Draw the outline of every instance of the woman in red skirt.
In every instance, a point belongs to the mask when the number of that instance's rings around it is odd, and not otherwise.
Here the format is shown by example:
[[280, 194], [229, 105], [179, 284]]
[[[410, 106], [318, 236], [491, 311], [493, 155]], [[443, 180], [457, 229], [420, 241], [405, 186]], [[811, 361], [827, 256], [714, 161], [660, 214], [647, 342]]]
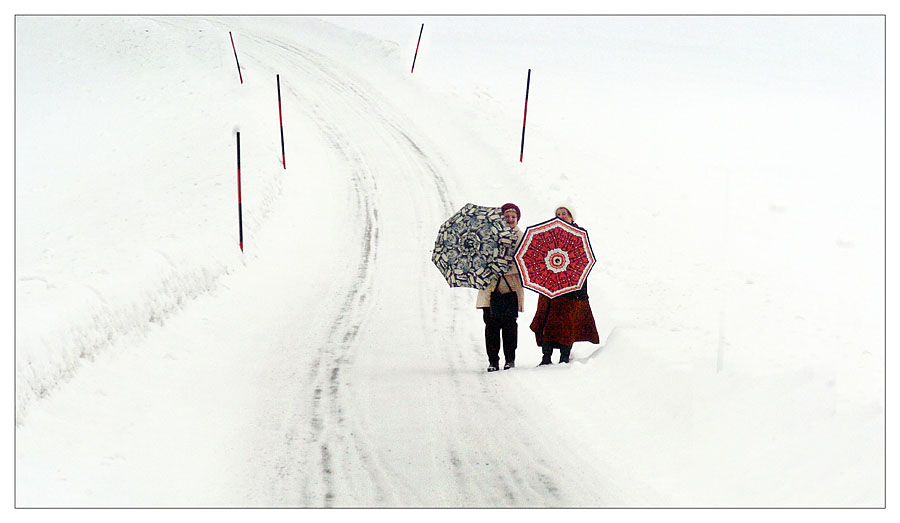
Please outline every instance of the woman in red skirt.
[[[568, 363], [571, 350], [574, 342], [583, 341], [599, 344], [599, 336], [591, 309], [588, 297], [586, 280], [581, 289], [550, 299], [543, 295], [539, 296], [536, 313], [530, 327], [535, 334], [537, 344], [542, 348], [542, 360], [540, 365], [552, 364], [551, 357], [554, 349], [560, 349], [559, 363]], [[559, 207], [556, 211], [556, 217], [576, 226], [573, 215], [569, 207]]]

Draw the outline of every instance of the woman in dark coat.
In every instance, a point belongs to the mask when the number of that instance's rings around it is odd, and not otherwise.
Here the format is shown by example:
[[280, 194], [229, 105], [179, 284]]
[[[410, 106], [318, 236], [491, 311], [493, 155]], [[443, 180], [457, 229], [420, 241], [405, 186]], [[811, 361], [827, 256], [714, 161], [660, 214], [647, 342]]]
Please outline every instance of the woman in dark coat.
[[[587, 281], [581, 289], [550, 299], [543, 295], [539, 296], [536, 313], [530, 327], [535, 334], [537, 344], [542, 348], [542, 360], [540, 365], [552, 364], [551, 357], [554, 349], [560, 349], [559, 363], [568, 363], [571, 350], [574, 342], [583, 341], [599, 344], [599, 336], [590, 306], [587, 289]], [[556, 217], [576, 226], [571, 210], [566, 207], [559, 207], [556, 211]]]
[[[514, 368], [518, 337], [518, 326], [516, 317], [506, 318], [493, 318], [490, 312], [491, 293], [496, 290], [503, 294], [514, 291], [517, 295], [518, 312], [524, 312], [524, 293], [516, 264], [512, 264], [510, 271], [491, 283], [488, 287], [479, 291], [476, 302], [476, 308], [483, 309], [483, 318], [485, 325], [485, 336], [486, 350], [489, 362], [488, 372], [493, 372], [499, 370], [499, 354], [502, 340], [503, 351], [505, 360], [504, 370]], [[522, 232], [517, 225], [521, 214], [519, 207], [512, 203], [506, 203], [501, 208], [505, 222], [513, 229], [516, 247], [522, 241]]]

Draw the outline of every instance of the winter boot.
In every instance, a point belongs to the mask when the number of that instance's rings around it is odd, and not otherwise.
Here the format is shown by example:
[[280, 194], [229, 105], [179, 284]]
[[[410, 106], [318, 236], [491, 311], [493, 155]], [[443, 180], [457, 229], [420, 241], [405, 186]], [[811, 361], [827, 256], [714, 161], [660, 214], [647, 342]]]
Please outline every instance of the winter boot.
[[562, 346], [560, 349], [560, 355], [559, 362], [560, 364], [565, 363], [569, 363], [570, 354], [572, 347], [570, 346]]
[[515, 367], [515, 362], [513, 361], [507, 361], [504, 366], [504, 370], [508, 370]]
[[551, 359], [553, 348], [544, 346], [546, 347], [542, 347], [542, 354], [543, 356], [539, 366], [548, 365], [552, 364]]
[[494, 372], [499, 370], [499, 368], [497, 365], [493, 364], [492, 364], [487, 368], [487, 372]]

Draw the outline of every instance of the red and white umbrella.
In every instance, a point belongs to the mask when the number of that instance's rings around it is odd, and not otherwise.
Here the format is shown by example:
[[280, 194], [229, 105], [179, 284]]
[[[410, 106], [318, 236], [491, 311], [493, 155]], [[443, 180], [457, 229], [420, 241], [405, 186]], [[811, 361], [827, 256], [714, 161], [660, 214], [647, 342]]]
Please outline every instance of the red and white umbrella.
[[523, 286], [550, 298], [554, 298], [566, 293], [576, 291], [582, 288], [596, 260], [590, 244], [587, 231], [577, 226], [570, 224], [559, 218], [549, 220], [526, 228], [522, 241], [514, 256], [522, 281]]

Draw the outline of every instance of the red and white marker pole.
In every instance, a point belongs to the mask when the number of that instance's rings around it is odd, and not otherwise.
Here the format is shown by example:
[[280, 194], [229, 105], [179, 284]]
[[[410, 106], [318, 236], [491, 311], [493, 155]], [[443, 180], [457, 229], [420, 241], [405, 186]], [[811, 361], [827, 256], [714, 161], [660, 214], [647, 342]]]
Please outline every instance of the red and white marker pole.
[[283, 128], [282, 111], [282, 107], [280, 87], [280, 75], [277, 74], [276, 77], [277, 83], [278, 99], [279, 119], [281, 138], [281, 143], [283, 162], [283, 168], [286, 169], [285, 153], [285, 149]]
[[242, 74], [240, 68], [235, 46], [232, 33], [230, 31], [229, 34], [233, 48], [235, 57], [240, 80], [241, 84], [243, 83], [242, 78]]
[[528, 74], [527, 79], [525, 100], [525, 104], [523, 120], [523, 128], [521, 141], [520, 154], [520, 162], [522, 162], [523, 158], [524, 149], [525, 129], [527, 117], [527, 113], [528, 97], [530, 86], [530, 81], [531, 69], [528, 69]]
[[422, 34], [424, 27], [424, 23], [423, 23], [420, 28], [420, 32], [414, 56], [414, 59], [412, 64], [411, 73], [413, 73], [416, 59], [419, 47], [421, 40]]
[[240, 153], [240, 132], [237, 132], [237, 177], [238, 199], [239, 225], [239, 239], [241, 252], [243, 252], [243, 242], [242, 219], [241, 183]]

